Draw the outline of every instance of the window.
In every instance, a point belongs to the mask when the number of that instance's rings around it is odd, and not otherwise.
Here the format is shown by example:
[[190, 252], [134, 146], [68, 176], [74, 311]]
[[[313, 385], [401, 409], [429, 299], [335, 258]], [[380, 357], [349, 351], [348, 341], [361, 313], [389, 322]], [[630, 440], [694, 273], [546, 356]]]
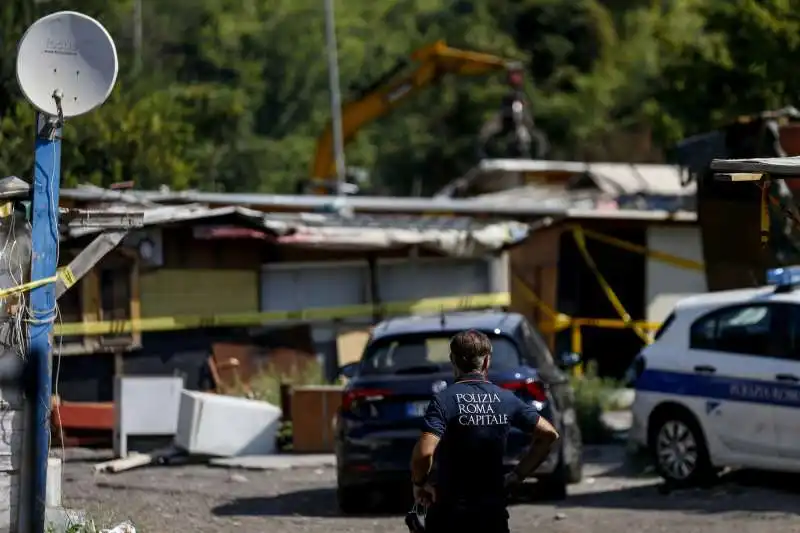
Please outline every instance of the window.
[[[381, 339], [367, 348], [360, 367], [362, 375], [391, 374], [420, 374], [450, 371], [449, 348], [450, 336], [438, 335], [405, 335], [400, 337]], [[498, 336], [491, 338], [493, 347], [492, 356], [492, 369], [516, 368], [520, 363], [520, 358], [515, 344], [507, 337]]]
[[675, 317], [674, 311], [668, 315], [668, 316], [661, 325], [656, 332], [654, 336], [654, 341], [658, 340], [663, 334], [671, 325], [674, 321]]
[[[132, 293], [131, 280], [134, 263], [125, 257], [110, 255], [104, 258], [98, 269], [100, 315], [103, 321], [125, 321], [131, 319], [131, 307]], [[131, 333], [105, 335], [98, 337], [103, 345], [130, 344], [133, 337]]]
[[789, 356], [793, 359], [800, 359], [800, 305], [789, 304], [790, 311], [788, 321], [788, 334]]
[[551, 353], [546, 343], [538, 331], [533, 328], [527, 320], [523, 320], [521, 328], [523, 342], [530, 355], [534, 360], [530, 362], [537, 368], [544, 368], [555, 364]]
[[690, 333], [690, 348], [698, 349], [764, 356], [783, 357], [787, 355], [787, 335], [779, 333], [787, 330], [777, 324], [783, 320], [782, 306], [762, 304], [731, 307], [716, 311], [701, 318], [692, 325]]

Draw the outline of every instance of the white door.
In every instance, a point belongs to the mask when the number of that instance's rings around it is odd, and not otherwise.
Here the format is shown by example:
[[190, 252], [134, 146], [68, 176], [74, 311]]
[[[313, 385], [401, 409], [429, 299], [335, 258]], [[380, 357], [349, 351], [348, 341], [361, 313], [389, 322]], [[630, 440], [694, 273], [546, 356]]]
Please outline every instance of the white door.
[[488, 263], [483, 260], [426, 259], [417, 261], [411, 261], [378, 265], [378, 274], [380, 297], [383, 302], [405, 301], [439, 297], [462, 296], [473, 294], [482, 294], [490, 292], [490, 276]]
[[282, 265], [275, 267], [265, 267], [262, 271], [261, 296], [261, 311], [298, 310], [317, 308], [329, 308], [363, 304], [368, 302], [368, 270], [366, 266], [344, 265], [334, 263], [329, 266]]
[[766, 468], [778, 465], [780, 448], [775, 423], [775, 406], [771, 397], [777, 378], [785, 369], [785, 362], [780, 358], [786, 349], [785, 336], [780, 333], [786, 329], [787, 307], [766, 302], [725, 307], [709, 313], [695, 321], [690, 330], [690, 350], [687, 371], [691, 372], [690, 384], [705, 399], [703, 427], [720, 446], [717, 451], [728, 464]]
[[[320, 308], [336, 308], [369, 303], [369, 288], [368, 267], [364, 265], [333, 263], [329, 265], [305, 265], [301, 264], [266, 266], [262, 269], [261, 296], [261, 311], [293, 311]], [[317, 343], [328, 343], [336, 339], [336, 326], [319, 323], [312, 326], [312, 338]]]
[[785, 461], [794, 463], [791, 468], [795, 470], [800, 469], [800, 407], [800, 305], [792, 304], [785, 304], [788, 309], [788, 323], [785, 329], [788, 333], [788, 348], [780, 362], [775, 378], [776, 382], [771, 392], [770, 400], [774, 406], [774, 414], [777, 436], [781, 455]]

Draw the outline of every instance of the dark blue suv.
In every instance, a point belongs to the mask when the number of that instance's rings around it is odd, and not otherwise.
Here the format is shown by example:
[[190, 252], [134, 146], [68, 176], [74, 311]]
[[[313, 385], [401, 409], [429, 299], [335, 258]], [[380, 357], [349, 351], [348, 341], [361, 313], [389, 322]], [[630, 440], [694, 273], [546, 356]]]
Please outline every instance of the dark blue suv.
[[[565, 498], [567, 484], [579, 481], [582, 475], [581, 438], [574, 411], [574, 395], [563, 367], [577, 363], [577, 357], [566, 356], [557, 364], [540, 335], [521, 314], [502, 312], [472, 312], [397, 318], [382, 322], [375, 327], [360, 361], [342, 368], [341, 373], [350, 380], [343, 393], [342, 404], [336, 423], [337, 491], [339, 506], [345, 513], [362, 511], [381, 488], [409, 483], [409, 462], [413, 447], [419, 436], [421, 419], [432, 395], [452, 383], [454, 376], [449, 360], [449, 339], [458, 332], [470, 329], [481, 331], [492, 339], [493, 351], [489, 379], [499, 385], [514, 391], [525, 401], [534, 405], [558, 430], [562, 437], [560, 445], [536, 472], [537, 481], [548, 486], [542, 493], [552, 498]], [[530, 442], [530, 437], [514, 429], [509, 436], [506, 463], [510, 469]]]

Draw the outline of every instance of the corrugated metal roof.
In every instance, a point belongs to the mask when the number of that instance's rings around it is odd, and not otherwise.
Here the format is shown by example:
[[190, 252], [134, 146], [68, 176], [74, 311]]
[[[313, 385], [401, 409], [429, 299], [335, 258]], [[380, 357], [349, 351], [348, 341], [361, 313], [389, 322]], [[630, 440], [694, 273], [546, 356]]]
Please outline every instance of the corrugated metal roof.
[[[333, 249], [376, 250], [420, 246], [453, 256], [480, 256], [520, 241], [528, 235], [528, 225], [516, 221], [494, 222], [483, 222], [467, 217], [376, 216], [365, 214], [317, 213], [266, 213], [236, 206], [213, 208], [195, 204], [180, 206], [162, 206], [142, 208], [127, 204], [108, 207], [105, 213], [143, 213], [143, 227], [225, 218], [227, 224], [243, 225], [262, 230], [273, 235], [279, 245], [309, 248]], [[103, 228], [69, 226], [66, 235], [73, 238], [99, 233]]]
[[594, 209], [607, 195], [601, 191], [588, 189], [570, 191], [561, 186], [549, 184], [524, 185], [523, 186], [479, 195], [472, 198], [476, 200], [483, 201], [484, 205], [512, 207], [510, 206], [522, 207], [534, 203], [551, 208], [562, 209], [579, 208]]
[[[695, 195], [697, 185], [691, 184], [684, 187], [682, 177], [686, 171], [675, 165], [669, 165], [634, 163], [588, 163], [572, 161], [554, 161], [530, 159], [488, 159], [481, 162], [461, 178], [453, 181], [436, 194], [437, 199], [456, 196], [459, 191], [482, 190], [486, 190], [508, 181], [505, 177], [518, 175], [517, 181], [511, 180], [517, 185], [524, 183], [526, 178], [536, 174], [559, 173], [588, 176], [595, 184], [600, 191], [610, 195], [643, 194], [682, 196]], [[567, 190], [569, 186], [565, 181], [562, 189]]]
[[[544, 193], [537, 199], [511, 203], [503, 201], [488, 201], [484, 198], [455, 199], [437, 198], [371, 197], [362, 196], [348, 197], [344, 199], [328, 196], [251, 194], [243, 193], [212, 193], [192, 191], [176, 192], [144, 191], [130, 191], [123, 193], [92, 188], [62, 189], [62, 197], [87, 202], [111, 202], [121, 194], [125, 196], [125, 201], [133, 206], [137, 202], [146, 202], [151, 206], [161, 204], [206, 204], [258, 208], [265, 211], [287, 209], [303, 213], [316, 214], [336, 211], [345, 206], [356, 214], [365, 213], [393, 215], [397, 214], [429, 216], [439, 214], [451, 216], [486, 216], [502, 219], [537, 218], [548, 216], [560, 217], [567, 216], [570, 208], [589, 208], [588, 202], [551, 201]], [[633, 210], [620, 210], [617, 217], [632, 220], [652, 220], [653, 215]], [[655, 211], [655, 216], [662, 219], [671, 218], [667, 211]]]
[[[171, 192], [147, 191], [131, 191], [124, 193], [129, 199], [135, 198], [141, 201], [159, 204], [176, 203], [193, 203], [225, 205], [251, 206], [266, 210], [273, 209], [287, 209], [305, 212], [329, 211], [338, 209], [341, 200], [331, 196], [295, 195], [278, 195], [247, 193], [214, 193], [193, 191]], [[397, 213], [416, 214], [447, 213], [467, 215], [484, 214], [493, 214], [510, 217], [521, 216], [543, 216], [560, 214], [562, 210], [532, 205], [527, 206], [520, 213], [520, 209], [481, 209], [481, 205], [473, 200], [463, 200], [420, 198], [352, 196], [345, 200], [347, 207], [355, 211], [378, 213]], [[62, 190], [61, 197], [86, 202], [101, 202], [112, 201], [117, 191], [97, 191], [79, 188]]]
[[[103, 210], [104, 213], [130, 213], [135, 212], [143, 214], [143, 227], [152, 226], [158, 226], [196, 220], [211, 219], [225, 217], [234, 217], [243, 224], [261, 229], [267, 229], [264, 224], [265, 213], [235, 206], [215, 208], [198, 205], [174, 206], [160, 206], [144, 208], [128, 205], [122, 205], [110, 206]], [[102, 232], [104, 228], [77, 225], [68, 227], [68, 236], [73, 238]]]
[[525, 173], [546, 172], [564, 172], [578, 174], [588, 174], [602, 191], [611, 194], [667, 194], [683, 196], [695, 194], [694, 185], [683, 187], [681, 178], [684, 171], [676, 165], [560, 161], [512, 159], [492, 159], [481, 161], [477, 168], [477, 172], [472, 179], [479, 180], [481, 175], [497, 172]]

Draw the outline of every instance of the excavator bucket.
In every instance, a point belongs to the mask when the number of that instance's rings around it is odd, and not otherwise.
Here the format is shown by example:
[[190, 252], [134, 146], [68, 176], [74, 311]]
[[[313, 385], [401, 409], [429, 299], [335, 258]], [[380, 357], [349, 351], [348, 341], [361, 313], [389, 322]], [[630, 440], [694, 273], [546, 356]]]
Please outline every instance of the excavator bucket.
[[800, 179], [754, 172], [749, 173], [716, 171], [711, 168], [711, 160], [780, 157], [800, 154], [800, 114], [793, 107], [781, 110], [744, 118], [724, 128], [689, 138], [678, 144], [676, 152], [678, 163], [689, 170], [689, 174], [697, 183], [697, 200], [698, 220], [701, 232], [707, 285], [711, 291], [764, 285], [766, 269], [800, 261], [800, 233], [794, 219], [797, 215], [794, 189], [800, 195]]

